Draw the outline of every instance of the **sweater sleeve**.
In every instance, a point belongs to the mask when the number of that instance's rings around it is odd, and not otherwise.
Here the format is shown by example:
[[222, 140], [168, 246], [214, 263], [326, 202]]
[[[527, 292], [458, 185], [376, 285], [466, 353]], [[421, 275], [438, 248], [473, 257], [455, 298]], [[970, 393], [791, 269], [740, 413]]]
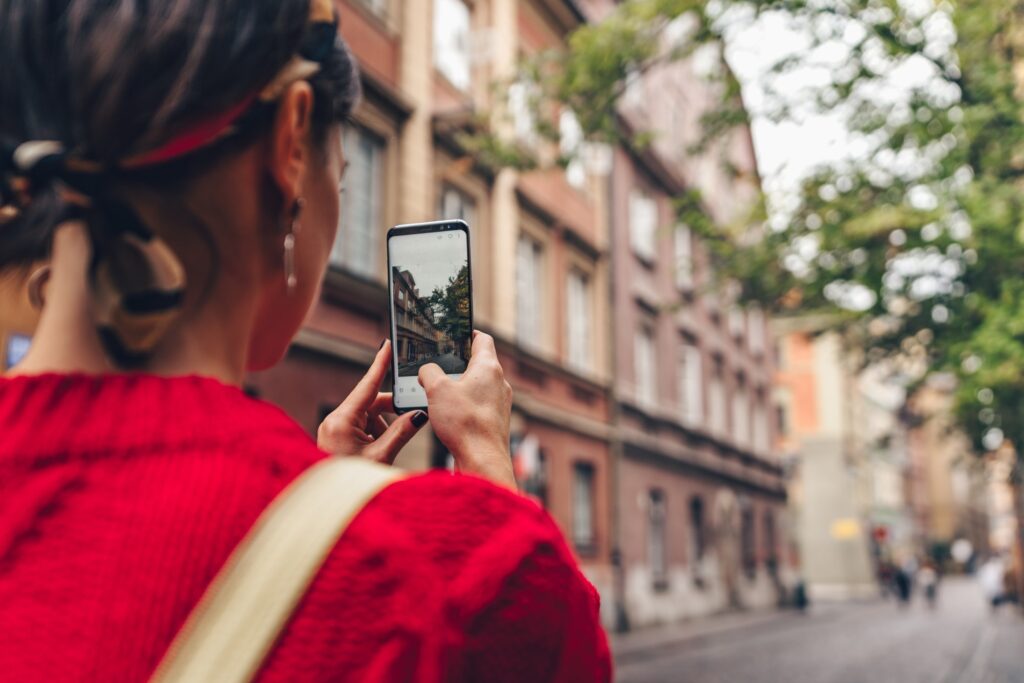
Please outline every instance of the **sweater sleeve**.
[[502, 582], [493, 600], [466, 625], [463, 666], [453, 668], [451, 680], [496, 683], [529, 681], [539, 683], [581, 681], [607, 682], [611, 680], [611, 662], [607, 640], [599, 619], [599, 598], [597, 592], [581, 573], [559, 530], [547, 514], [539, 512], [522, 533], [532, 535], [532, 547]]

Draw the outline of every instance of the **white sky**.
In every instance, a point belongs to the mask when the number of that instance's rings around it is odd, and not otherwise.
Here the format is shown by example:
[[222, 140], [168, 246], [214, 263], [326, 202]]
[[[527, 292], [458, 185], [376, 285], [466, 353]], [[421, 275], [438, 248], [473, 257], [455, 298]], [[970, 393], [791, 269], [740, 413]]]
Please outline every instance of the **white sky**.
[[[863, 36], [863, 29], [851, 24], [846, 25], [843, 41], [834, 41], [816, 50], [814, 60], [819, 66], [802, 68], [776, 81], [776, 86], [790, 101], [802, 104], [796, 111], [797, 119], [775, 123], [759, 115], [765, 108], [765, 95], [761, 86], [771, 66], [787, 56], [806, 56], [811, 43], [808, 28], [796, 28], [783, 13], [773, 12], [764, 15], [747, 27], [727, 32], [727, 59], [743, 85], [744, 100], [753, 117], [752, 129], [759, 166], [768, 193], [780, 208], [784, 208], [786, 195], [799, 189], [799, 182], [818, 166], [865, 156], [868, 144], [846, 131], [844, 110], [839, 106], [835, 112], [823, 114], [811, 110], [810, 100], [799, 93], [806, 88], [828, 85], [834, 73], [850, 67], [848, 44]], [[903, 102], [913, 87], [934, 83], [935, 68], [923, 58], [915, 57], [907, 60], [887, 74], [885, 82], [871, 87], [872, 97], [895, 104]], [[943, 14], [925, 23], [929, 49], [941, 53], [950, 48], [955, 40], [955, 30]], [[946, 99], [953, 106], [956, 94], [945, 92], [936, 84], [935, 96]], [[903, 0], [907, 5], [922, 4], [920, 11], [927, 11], [929, 4], [920, 0]], [[893, 168], [904, 168], [904, 164], [894, 161]]]
[[[765, 71], [780, 59], [801, 51], [810, 43], [808, 37], [792, 28], [780, 13], [765, 14], [751, 27], [730, 36], [727, 55], [731, 66], [743, 84], [745, 104], [754, 115], [752, 130], [760, 170], [768, 193], [776, 198], [798, 189], [799, 181], [820, 164], [840, 160], [848, 153], [852, 141], [839, 114], [826, 115], [802, 111], [801, 122], [791, 121], [775, 123], [757, 115], [764, 107], [764, 94], [759, 84]], [[821, 83], [822, 75], [808, 71], [796, 74], [789, 84], [794, 92], [808, 85]]]
[[415, 234], [395, 237], [388, 241], [392, 266], [411, 272], [415, 280], [420, 296], [429, 296], [435, 288], [442, 287], [465, 265], [467, 252], [464, 232], [460, 230]]

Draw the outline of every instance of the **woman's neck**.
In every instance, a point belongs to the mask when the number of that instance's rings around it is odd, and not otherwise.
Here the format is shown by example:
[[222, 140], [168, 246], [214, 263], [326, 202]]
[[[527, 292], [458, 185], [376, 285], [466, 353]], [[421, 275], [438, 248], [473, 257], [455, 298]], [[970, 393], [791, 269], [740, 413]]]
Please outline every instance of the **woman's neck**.
[[[88, 270], [91, 248], [84, 226], [72, 223], [60, 227], [54, 236], [52, 274], [47, 288], [46, 303], [29, 352], [10, 374], [72, 373], [101, 374], [122, 372], [109, 359], [97, 334], [91, 306]], [[175, 326], [161, 342], [143, 370], [161, 375], [199, 375], [212, 377], [229, 384], [240, 386], [245, 375], [247, 342], [255, 312], [245, 307], [245, 297], [231, 297], [230, 293], [214, 292], [196, 311], [185, 313], [187, 319]], [[217, 305], [219, 301], [235, 301], [232, 305]]]

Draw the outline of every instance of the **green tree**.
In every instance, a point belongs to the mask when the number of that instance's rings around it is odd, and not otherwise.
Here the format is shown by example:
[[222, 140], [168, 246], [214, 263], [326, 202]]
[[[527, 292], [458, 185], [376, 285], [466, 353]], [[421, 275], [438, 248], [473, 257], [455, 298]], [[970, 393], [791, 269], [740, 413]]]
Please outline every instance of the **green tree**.
[[[1024, 2], [866, 0], [628, 0], [600, 23], [583, 26], [569, 37], [566, 49], [546, 52], [523, 63], [521, 70], [535, 84], [534, 105], [542, 123], [563, 106], [574, 110], [588, 141], [641, 147], [650, 141], [650, 133], [628, 134], [620, 123], [618, 104], [632, 78], [663, 63], [686, 58], [702, 45], [722, 45], [739, 29], [768, 13], [782, 13], [811, 39], [810, 49], [772, 65], [766, 115], [780, 120], [795, 116], [800, 107], [841, 114], [864, 151], [859, 156], [818, 169], [804, 184], [797, 206], [764, 223], [769, 210], [762, 204], [736, 225], [715, 224], [696, 189], [676, 199], [677, 217], [700, 234], [711, 249], [719, 278], [739, 284], [741, 297], [781, 314], [827, 313], [834, 326], [865, 349], [865, 361], [908, 355], [930, 368], [954, 373], [962, 383], [956, 411], [980, 451], [992, 443], [991, 425], [977, 417], [995, 411], [1013, 443], [1024, 444], [1024, 434], [1006, 428], [1009, 423], [1024, 425], [1024, 356], [983, 354], [1003, 332], [994, 325], [1017, 319], [1016, 280], [1024, 268], [1024, 193], [1020, 192], [1024, 173]], [[701, 155], [736, 126], [749, 124], [736, 77], [726, 68], [713, 78], [720, 103], [703, 114], [704, 134], [689, 151]], [[498, 165], [528, 168], [537, 160], [492, 134], [467, 134], [465, 143]], [[786, 75], [828, 67], [832, 78], [795, 96], [776, 87]], [[976, 397], [991, 376], [989, 364], [998, 365], [1003, 384], [990, 404]], [[910, 68], [920, 76], [892, 96], [892, 78]], [[841, 65], [822, 65], [821, 55], [839, 45], [844, 55]], [[540, 124], [537, 132], [555, 142], [556, 127]]]
[[434, 313], [433, 318], [436, 326], [441, 332], [454, 341], [460, 354], [465, 358], [468, 354], [468, 341], [472, 332], [469, 311], [470, 286], [468, 265], [464, 265], [454, 276], [450, 277], [446, 285], [435, 289], [427, 300]]
[[[796, 206], [772, 207], [765, 201], [735, 225], [716, 225], [695, 188], [676, 199], [677, 218], [699, 233], [709, 247], [721, 282], [738, 283], [741, 298], [781, 315], [822, 314], [872, 362], [891, 357], [911, 358], [918, 367], [951, 373], [959, 380], [954, 409], [958, 424], [981, 454], [1007, 440], [1018, 450], [1016, 480], [1019, 490], [1024, 450], [1024, 88], [1024, 0], [626, 0], [602, 22], [584, 26], [570, 35], [566, 49], [547, 52], [523, 63], [521, 70], [537, 86], [533, 102], [542, 123], [564, 106], [575, 111], [587, 141], [641, 147], [650, 141], [649, 133], [626, 133], [619, 117], [619, 102], [631, 79], [661, 63], [686, 58], [702, 45], [724, 45], [734, 33], [769, 13], [781, 14], [811, 39], [809, 48], [772, 66], [766, 84], [766, 115], [778, 120], [792, 119], [808, 109], [842, 116], [862, 153], [818, 169], [804, 182]], [[703, 134], [689, 151], [704, 155], [736, 126], [749, 124], [738, 82], [727, 67], [714, 77], [719, 103], [703, 114]], [[530, 167], [537, 160], [492, 134], [466, 135], [466, 147], [499, 166]], [[812, 68], [829, 76], [795, 96], [779, 86], [788, 77]], [[537, 132], [555, 142], [559, 131], [543, 124]], [[827, 62], [838, 46], [842, 60]]]

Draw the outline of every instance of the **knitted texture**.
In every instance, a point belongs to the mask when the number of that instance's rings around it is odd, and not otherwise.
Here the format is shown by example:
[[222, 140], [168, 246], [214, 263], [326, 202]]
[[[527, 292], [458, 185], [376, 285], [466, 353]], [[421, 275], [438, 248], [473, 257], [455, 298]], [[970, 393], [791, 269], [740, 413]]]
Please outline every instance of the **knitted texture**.
[[[0, 379], [0, 674], [4, 681], [145, 681], [204, 590], [269, 501], [304, 469], [325, 456], [294, 422], [274, 407], [210, 379], [187, 377], [46, 375]], [[581, 574], [557, 527], [540, 506], [474, 477], [433, 473], [407, 478], [386, 488], [358, 514], [330, 555], [256, 678], [261, 682], [376, 681], [610, 681], [608, 644], [599, 624], [597, 593]]]

